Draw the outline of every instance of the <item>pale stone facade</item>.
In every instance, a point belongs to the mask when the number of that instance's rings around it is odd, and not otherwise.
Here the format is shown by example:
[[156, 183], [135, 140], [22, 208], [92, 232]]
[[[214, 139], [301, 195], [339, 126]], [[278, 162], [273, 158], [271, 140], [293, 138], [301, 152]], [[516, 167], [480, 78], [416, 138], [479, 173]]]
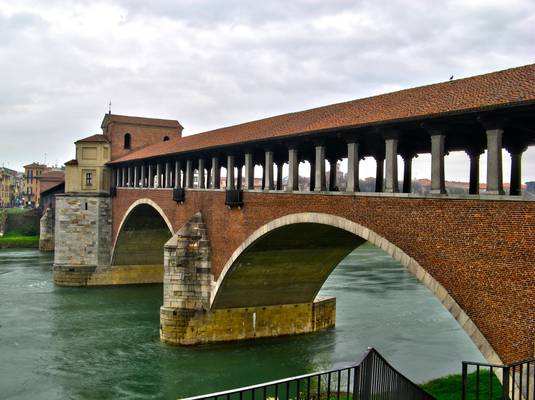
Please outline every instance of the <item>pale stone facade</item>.
[[54, 280], [56, 284], [67, 286], [84, 286], [91, 275], [99, 266], [108, 266], [110, 262], [110, 253], [112, 245], [111, 222], [111, 197], [104, 195], [63, 194], [57, 196], [56, 202], [55, 235], [56, 242], [54, 264]]

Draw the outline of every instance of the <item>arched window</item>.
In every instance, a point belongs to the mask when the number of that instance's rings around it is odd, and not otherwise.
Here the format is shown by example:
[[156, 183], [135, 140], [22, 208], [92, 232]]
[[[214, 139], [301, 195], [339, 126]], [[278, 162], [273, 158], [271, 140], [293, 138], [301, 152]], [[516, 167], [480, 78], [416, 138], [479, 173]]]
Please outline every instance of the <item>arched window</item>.
[[131, 135], [130, 133], [126, 133], [124, 136], [124, 149], [130, 149], [131, 147]]
[[163, 141], [169, 141], [169, 137], [167, 136], [166, 135], [163, 139]]

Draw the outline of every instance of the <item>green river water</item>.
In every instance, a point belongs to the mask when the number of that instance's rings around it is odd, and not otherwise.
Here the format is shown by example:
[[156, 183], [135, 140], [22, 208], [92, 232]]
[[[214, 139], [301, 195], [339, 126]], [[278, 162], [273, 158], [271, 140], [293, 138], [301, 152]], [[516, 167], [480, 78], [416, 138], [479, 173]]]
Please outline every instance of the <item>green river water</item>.
[[483, 361], [481, 354], [451, 316], [429, 291], [387, 254], [370, 245], [365, 245], [350, 254], [334, 271], [322, 288], [321, 294], [337, 296], [337, 328], [315, 334], [183, 348], [163, 345], [159, 341], [158, 330], [162, 285], [91, 288], [58, 288], [52, 284], [52, 255], [30, 250], [0, 250], [0, 399], [171, 399], [231, 388], [352, 363], [369, 345], [375, 347], [396, 367], [410, 378], [419, 382], [461, 371], [461, 360]]

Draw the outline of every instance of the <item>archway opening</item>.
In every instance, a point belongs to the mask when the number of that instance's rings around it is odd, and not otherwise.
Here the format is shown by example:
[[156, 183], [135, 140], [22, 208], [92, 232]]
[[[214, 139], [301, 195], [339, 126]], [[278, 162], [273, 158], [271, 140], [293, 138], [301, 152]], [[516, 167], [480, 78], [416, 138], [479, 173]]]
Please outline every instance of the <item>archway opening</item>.
[[275, 220], [259, 228], [237, 249], [228, 261], [219, 277], [212, 295], [211, 308], [216, 311], [224, 308], [275, 306], [287, 304], [312, 303], [330, 274], [345, 257], [367, 241], [397, 261], [418, 279], [445, 308], [440, 307], [442, 311], [447, 310], [467, 334], [485, 358], [491, 363], [501, 363], [500, 358], [478, 328], [463, 309], [457, 304], [444, 287], [429, 274], [411, 257], [386, 239], [358, 224], [335, 215], [312, 213], [288, 215]]
[[212, 303], [212, 309], [307, 303], [313, 302], [322, 285], [335, 267], [352, 251], [366, 241], [347, 231], [327, 225], [310, 223], [298, 223], [278, 228], [261, 237], [253, 244], [243, 251], [227, 273]]
[[161, 266], [163, 272], [163, 245], [171, 238], [172, 233], [167, 223], [159, 212], [151, 204], [139, 204], [132, 209], [124, 221], [122, 225], [116, 242], [112, 261], [112, 265], [123, 266], [143, 265], [144, 266]]

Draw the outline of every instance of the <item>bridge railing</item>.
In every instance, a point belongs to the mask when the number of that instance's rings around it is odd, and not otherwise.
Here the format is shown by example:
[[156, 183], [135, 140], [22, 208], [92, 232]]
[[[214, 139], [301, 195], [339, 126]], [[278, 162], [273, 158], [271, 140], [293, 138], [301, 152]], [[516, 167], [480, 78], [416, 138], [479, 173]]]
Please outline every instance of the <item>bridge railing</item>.
[[407, 399], [422, 400], [433, 400], [434, 398], [393, 368], [375, 349], [371, 348], [363, 354], [358, 362], [350, 366], [287, 378], [275, 381], [235, 389], [188, 398], [184, 400], [264, 400], [268, 399], [281, 400], [369, 400], [382, 399], [403, 400]]
[[[462, 400], [473, 398], [477, 400], [535, 400], [535, 358], [531, 358], [520, 362], [504, 365], [499, 365], [493, 364], [463, 361], [462, 366]], [[473, 380], [469, 378], [469, 374], [474, 374]]]

